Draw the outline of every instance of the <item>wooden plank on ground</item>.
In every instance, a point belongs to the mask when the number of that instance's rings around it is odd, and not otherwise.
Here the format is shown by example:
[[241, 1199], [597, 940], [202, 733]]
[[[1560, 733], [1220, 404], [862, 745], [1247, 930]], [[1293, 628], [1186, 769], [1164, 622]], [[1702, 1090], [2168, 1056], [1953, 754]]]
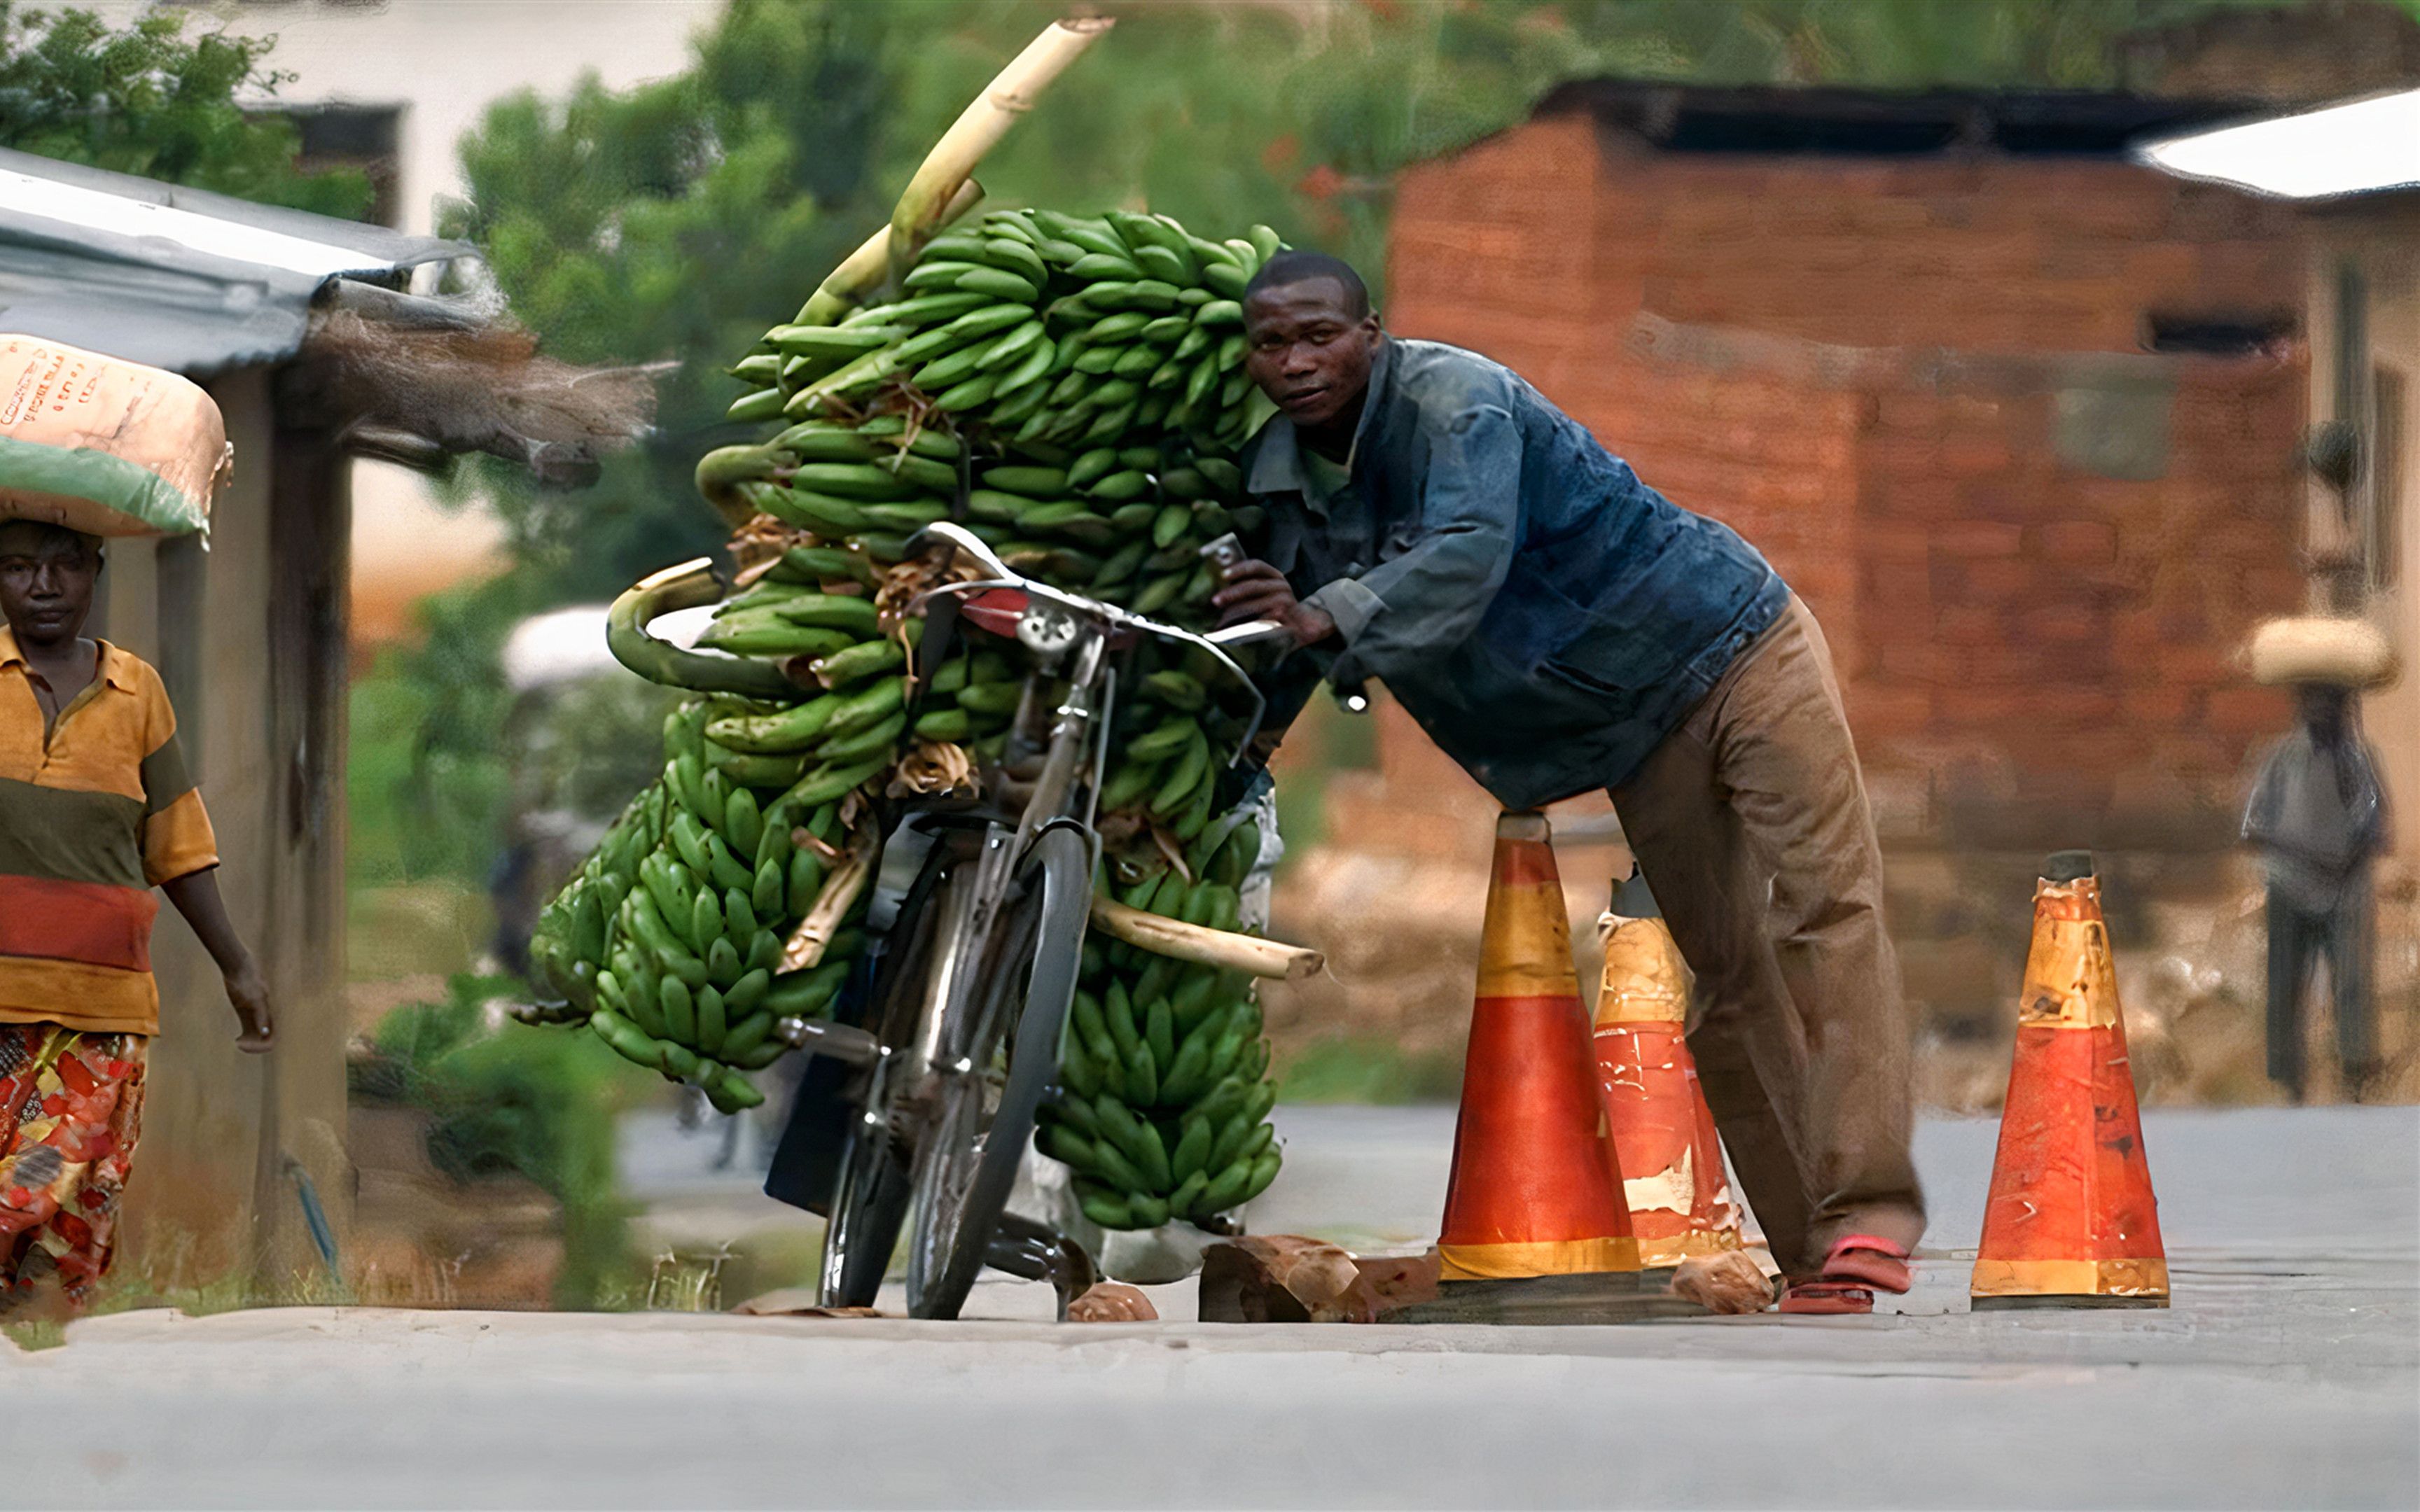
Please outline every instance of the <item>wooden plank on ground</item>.
[[1662, 1318], [1708, 1316], [1708, 1307], [1671, 1294], [1669, 1270], [1491, 1281], [1440, 1281], [1436, 1256], [1357, 1257], [1332, 1244], [1296, 1236], [1265, 1236], [1227, 1241], [1205, 1249], [1200, 1288], [1200, 1317], [1202, 1321], [1552, 1324], [1611, 1324]]

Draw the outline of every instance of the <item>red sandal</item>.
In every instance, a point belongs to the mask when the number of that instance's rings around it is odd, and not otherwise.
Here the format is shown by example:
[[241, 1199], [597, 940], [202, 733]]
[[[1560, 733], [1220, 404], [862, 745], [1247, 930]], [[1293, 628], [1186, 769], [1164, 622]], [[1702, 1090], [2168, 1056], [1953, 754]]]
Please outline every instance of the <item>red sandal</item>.
[[1912, 1285], [1908, 1250], [1889, 1241], [1870, 1235], [1851, 1235], [1835, 1242], [1821, 1273], [1824, 1279], [1860, 1282], [1876, 1289], [1899, 1294], [1907, 1292]]
[[1852, 1284], [1816, 1279], [1808, 1279], [1790, 1284], [1776, 1308], [1780, 1313], [1823, 1315], [1870, 1314], [1873, 1304], [1873, 1295], [1870, 1289]]
[[1835, 1242], [1817, 1276], [1792, 1283], [1778, 1305], [1779, 1312], [1806, 1314], [1870, 1314], [1874, 1289], [1903, 1295], [1913, 1284], [1906, 1248], [1872, 1235], [1851, 1235]]

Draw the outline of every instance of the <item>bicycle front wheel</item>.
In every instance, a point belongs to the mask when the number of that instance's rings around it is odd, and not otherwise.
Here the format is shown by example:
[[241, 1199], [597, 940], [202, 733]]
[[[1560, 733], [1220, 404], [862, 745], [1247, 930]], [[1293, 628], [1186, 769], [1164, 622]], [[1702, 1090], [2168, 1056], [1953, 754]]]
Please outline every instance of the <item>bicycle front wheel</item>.
[[1080, 832], [1056, 827], [1040, 835], [1012, 893], [971, 957], [980, 964], [956, 1023], [945, 1026], [935, 1103], [913, 1163], [908, 1287], [909, 1314], [915, 1318], [954, 1319], [961, 1309], [983, 1265], [1033, 1131], [1038, 1107], [1056, 1075], [1061, 1031], [1073, 998], [1090, 906], [1092, 857]]

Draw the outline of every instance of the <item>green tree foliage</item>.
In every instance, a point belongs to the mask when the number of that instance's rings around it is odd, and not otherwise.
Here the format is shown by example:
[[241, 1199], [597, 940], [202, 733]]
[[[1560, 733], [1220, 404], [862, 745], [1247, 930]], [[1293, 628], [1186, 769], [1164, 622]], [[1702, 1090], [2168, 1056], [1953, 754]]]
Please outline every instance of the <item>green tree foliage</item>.
[[188, 37], [185, 13], [168, 8], [145, 15], [124, 29], [113, 29], [89, 11], [32, 10], [0, 0], [0, 147], [332, 215], [356, 217], [367, 210], [373, 193], [365, 176], [351, 170], [307, 174], [298, 171], [299, 134], [290, 121], [241, 107], [238, 96], [271, 93], [288, 78], [264, 66], [273, 42], [203, 30]]
[[543, 495], [496, 468], [482, 473], [503, 506], [519, 556], [567, 595], [609, 595], [645, 571], [712, 548], [721, 534], [694, 501], [689, 476], [700, 453], [736, 434], [719, 424], [736, 386], [721, 370], [809, 291], [874, 223], [876, 154], [893, 119], [889, 105], [899, 29], [881, 8], [845, 5], [741, 4], [702, 40], [690, 72], [617, 95], [588, 80], [560, 102], [521, 95], [496, 105], [462, 150], [469, 198], [443, 217], [445, 231], [479, 241], [520, 316], [562, 357], [580, 362], [663, 362], [657, 438], [613, 458], [600, 484], [576, 495]]
[[[1660, 74], [1702, 83], [1836, 84], [1885, 88], [1959, 87], [2108, 88], [2123, 85], [2118, 43], [2131, 34], [2226, 8], [2289, 8], [2309, 0], [1569, 0], [1524, 8], [1556, 12], [1584, 44], [1601, 46], [1618, 39], [1655, 37], [1675, 66]], [[2416, 0], [2398, 2], [2420, 15]]]
[[498, 661], [504, 638], [517, 619], [544, 607], [534, 593], [540, 585], [527, 573], [508, 573], [432, 594], [415, 607], [420, 638], [409, 646], [387, 648], [351, 687], [348, 764], [350, 819], [347, 864], [356, 883], [377, 885], [442, 877], [479, 882], [492, 864], [512, 795], [512, 751], [505, 740], [514, 702]]
[[614, 1133], [617, 1115], [649, 1096], [657, 1085], [590, 1035], [539, 1034], [487, 1022], [490, 997], [514, 998], [527, 991], [515, 978], [455, 975], [443, 1001], [405, 1005], [380, 1021], [367, 1054], [348, 1063], [349, 1090], [358, 1103], [417, 1107], [432, 1115], [425, 1144], [436, 1169], [463, 1182], [503, 1175], [525, 1177], [559, 1201], [566, 1254], [555, 1282], [554, 1304], [566, 1309], [595, 1308], [601, 1290], [621, 1280], [629, 1264], [626, 1205], [614, 1191]]

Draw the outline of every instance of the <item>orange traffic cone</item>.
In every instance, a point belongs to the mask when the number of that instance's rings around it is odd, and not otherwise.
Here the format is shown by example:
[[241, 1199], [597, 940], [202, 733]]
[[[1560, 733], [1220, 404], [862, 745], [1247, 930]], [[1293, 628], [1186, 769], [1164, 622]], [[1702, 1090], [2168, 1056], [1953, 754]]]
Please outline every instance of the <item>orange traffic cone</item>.
[[1619, 1195], [1619, 1176], [1604, 1099], [1592, 1072], [1588, 1020], [1580, 1003], [1565, 904], [1543, 814], [1507, 811], [1498, 820], [1473, 1018], [1439, 1249], [1444, 1281], [1466, 1281], [1639, 1270], [1638, 1249]]
[[1598, 923], [1606, 955], [1594, 1022], [1595, 1058], [1622, 1173], [1625, 1205], [1645, 1267], [1672, 1267], [1689, 1257], [1742, 1248], [1740, 1219], [1730, 1187], [1721, 1145], [1683, 1034], [1688, 973], [1642, 875], [1635, 872]]
[[2166, 1306], [2170, 1285], [2147, 1164], [2107, 933], [2089, 852], [2061, 852], [2051, 856], [2038, 888], [2012, 1067], [1980, 1242], [1970, 1286], [1973, 1306]]

